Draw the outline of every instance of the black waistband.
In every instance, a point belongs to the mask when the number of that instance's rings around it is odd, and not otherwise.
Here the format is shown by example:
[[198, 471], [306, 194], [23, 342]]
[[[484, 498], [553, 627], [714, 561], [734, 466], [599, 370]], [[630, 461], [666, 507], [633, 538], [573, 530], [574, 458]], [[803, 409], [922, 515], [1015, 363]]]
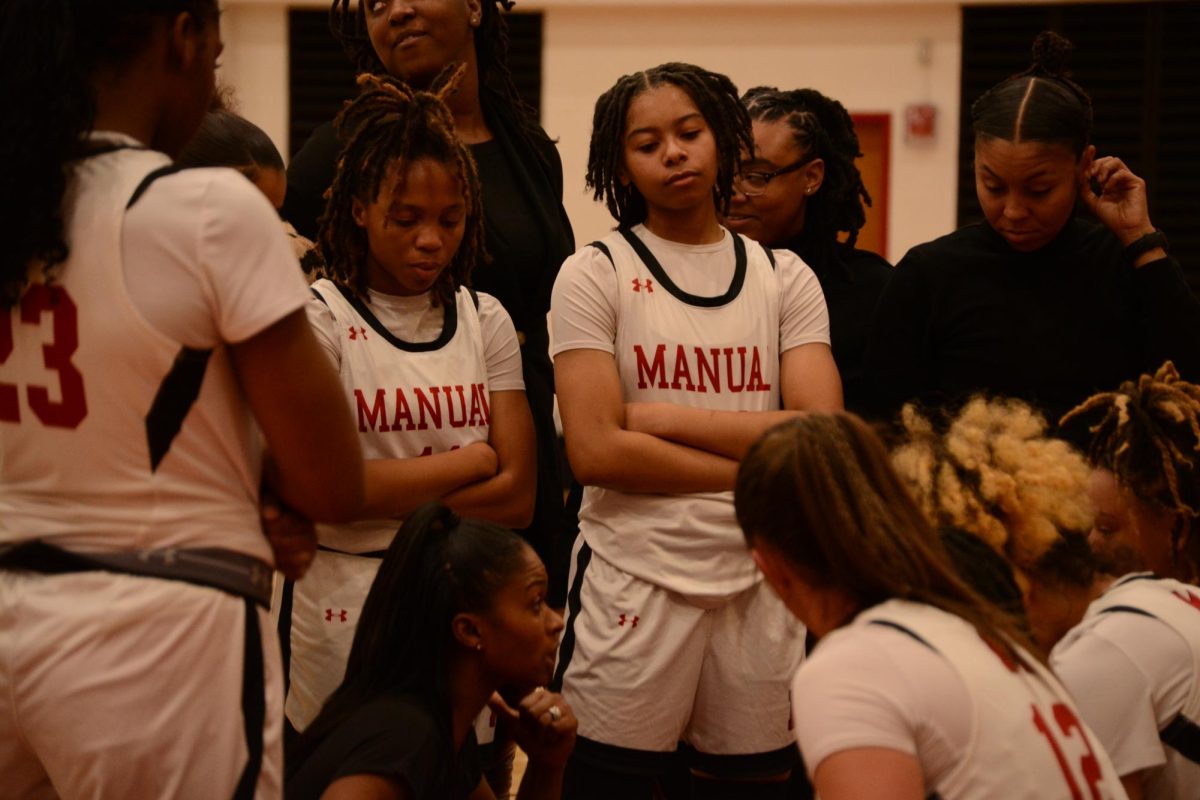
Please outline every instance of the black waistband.
[[25, 570], [45, 574], [56, 574], [92, 571], [107, 571], [156, 578], [175, 580], [216, 589], [252, 600], [265, 608], [269, 607], [272, 582], [272, 568], [257, 558], [217, 548], [174, 548], [96, 553], [82, 553], [65, 550], [40, 539], [9, 545], [0, 545], [0, 569]]

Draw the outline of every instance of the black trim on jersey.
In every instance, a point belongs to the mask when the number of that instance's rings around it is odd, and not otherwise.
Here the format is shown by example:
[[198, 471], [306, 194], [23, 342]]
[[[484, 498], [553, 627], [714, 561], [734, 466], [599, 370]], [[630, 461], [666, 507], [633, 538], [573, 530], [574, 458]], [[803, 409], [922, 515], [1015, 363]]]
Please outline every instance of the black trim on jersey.
[[254, 602], [246, 599], [245, 608], [244, 665], [243, 670], [242, 705], [245, 738], [248, 753], [246, 764], [233, 795], [234, 800], [253, 800], [262, 765], [264, 748], [263, 736], [265, 723], [265, 686], [263, 649], [257, 609]]
[[1173, 749], [1189, 761], [1200, 764], [1200, 726], [1180, 714], [1159, 733], [1161, 741]]
[[136, 188], [126, 206], [127, 211], [135, 204], [154, 181], [160, 178], [185, 169], [185, 167], [175, 164], [169, 164], [152, 171], [146, 175]]
[[144, 146], [109, 142], [107, 143], [96, 143], [89, 145], [85, 145], [81, 153], [69, 160], [72, 162], [84, 160], [124, 150], [147, 151], [151, 149]]
[[937, 649], [914, 631], [898, 623], [888, 620], [870, 620], [868, 624], [891, 628], [907, 635], [927, 647], [935, 653], [939, 652]]
[[360, 552], [353, 552], [341, 551], [318, 543], [317, 550], [334, 553], [341, 555], [352, 556], [374, 559], [382, 559], [387, 555], [388, 550], [379, 550]]
[[615, 271], [615, 262], [611, 252], [607, 245], [600, 241], [594, 241], [588, 245], [595, 248], [603, 253], [610, 262]]
[[702, 297], [685, 292], [675, 284], [657, 259], [641, 239], [629, 229], [623, 227], [618, 229], [620, 233], [653, 275], [668, 292], [681, 301], [694, 306], [711, 308], [723, 306], [737, 298], [743, 286], [747, 270], [747, 257], [746, 248], [741, 236], [732, 232], [727, 232], [734, 240], [735, 270], [729, 288], [721, 295], [713, 297]]
[[290, 688], [290, 659], [291, 655], [290, 636], [291, 632], [295, 582], [290, 579], [285, 579], [282, 588], [277, 626], [277, 632], [280, 644], [282, 668], [284, 680], [284, 694], [285, 700]]
[[187, 415], [198, 397], [212, 351], [183, 347], [177, 355], [169, 372], [164, 376], [145, 419], [145, 425], [150, 458], [151, 472], [155, 471], [169, 450]]
[[764, 251], [770, 263], [772, 271], [775, 271], [777, 265], [773, 250], [769, 247], [764, 246], [760, 245]]
[[464, 287], [468, 292], [472, 300], [474, 307], [478, 311], [480, 307], [480, 303], [479, 299], [478, 294], [473, 288], [468, 287]]
[[1117, 605], [1101, 609], [1100, 613], [1110, 613], [1114, 612], [1131, 613], [1158, 619], [1155, 615], [1143, 609], [1126, 605]]
[[397, 337], [382, 324], [365, 303], [348, 288], [335, 284], [336, 288], [375, 332], [396, 348], [408, 352], [428, 352], [440, 349], [452, 340], [457, 330], [458, 319], [457, 314], [457, 298], [444, 306], [444, 315], [443, 328], [439, 336], [430, 342], [416, 343], [408, 342]]
[[558, 662], [551, 684], [553, 691], [561, 691], [563, 677], [572, 657], [576, 639], [575, 626], [581, 610], [581, 592], [584, 575], [592, 557], [592, 551], [588, 543], [582, 542], [576, 560], [576, 574], [567, 596], [568, 618], [566, 629], [563, 633], [558, 656]]
[[321, 302], [328, 307], [328, 304], [326, 300], [320, 292], [310, 286], [309, 289], [312, 295]]
[[799, 751], [795, 745], [791, 743], [775, 750], [757, 753], [732, 755], [704, 753], [685, 743], [682, 747], [686, 755], [689, 766], [694, 770], [725, 780], [749, 780], [774, 777], [796, 768], [802, 763]]

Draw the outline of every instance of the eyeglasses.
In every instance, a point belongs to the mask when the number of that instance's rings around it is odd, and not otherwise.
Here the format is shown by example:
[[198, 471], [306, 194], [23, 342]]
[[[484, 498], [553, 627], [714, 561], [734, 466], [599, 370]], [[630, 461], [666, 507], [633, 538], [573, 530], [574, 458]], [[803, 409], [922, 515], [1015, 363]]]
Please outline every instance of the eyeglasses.
[[749, 197], [759, 196], [765, 193], [771, 180], [781, 175], [795, 171], [811, 162], [815, 156], [811, 154], [792, 164], [769, 172], [757, 171], [739, 172], [734, 178], [734, 185], [741, 193]]

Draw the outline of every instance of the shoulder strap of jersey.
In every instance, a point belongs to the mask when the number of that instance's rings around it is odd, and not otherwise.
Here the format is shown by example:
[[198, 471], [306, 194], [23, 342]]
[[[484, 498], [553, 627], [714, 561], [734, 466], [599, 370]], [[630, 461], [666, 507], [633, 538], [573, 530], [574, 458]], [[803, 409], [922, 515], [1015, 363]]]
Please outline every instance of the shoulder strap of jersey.
[[596, 248], [604, 254], [615, 270], [616, 266], [611, 251], [606, 244], [598, 240], [590, 243], [589, 246]]
[[328, 307], [328, 302], [324, 296], [314, 287], [310, 286], [309, 289], [311, 294], [317, 299], [321, 302]]
[[478, 311], [480, 307], [480, 303], [479, 299], [478, 294], [473, 288], [469, 287], [463, 287], [466, 288], [471, 298], [476, 311]]
[[126, 206], [126, 210], [130, 209], [141, 197], [153, 182], [160, 178], [180, 171], [186, 168], [178, 164], [173, 163], [157, 168], [146, 175], [135, 189]]

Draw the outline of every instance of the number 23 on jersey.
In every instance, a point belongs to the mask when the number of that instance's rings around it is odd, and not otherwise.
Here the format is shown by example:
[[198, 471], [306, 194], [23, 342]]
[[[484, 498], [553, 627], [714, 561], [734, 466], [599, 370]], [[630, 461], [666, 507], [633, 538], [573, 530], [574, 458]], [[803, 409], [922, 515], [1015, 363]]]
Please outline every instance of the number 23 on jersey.
[[[20, 393], [25, 392], [29, 407], [38, 420], [46, 426], [72, 429], [77, 427], [88, 414], [83, 376], [70, 360], [78, 347], [78, 308], [64, 287], [34, 282], [26, 291], [16, 306], [0, 313], [0, 422], [21, 422]], [[15, 331], [18, 326], [33, 326], [47, 330], [48, 336], [41, 336], [41, 363], [48, 376], [57, 375], [57, 393], [30, 376], [25, 385], [5, 381], [5, 366], [13, 358], [15, 351]]]

